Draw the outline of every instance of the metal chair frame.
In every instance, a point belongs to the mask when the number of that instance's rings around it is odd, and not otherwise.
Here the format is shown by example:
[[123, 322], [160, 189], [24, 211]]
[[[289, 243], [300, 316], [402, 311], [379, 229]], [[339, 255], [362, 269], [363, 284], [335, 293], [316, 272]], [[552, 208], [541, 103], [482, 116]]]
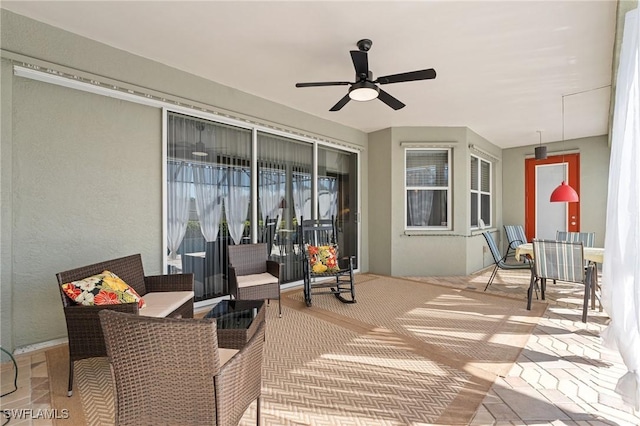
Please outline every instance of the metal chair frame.
[[513, 264], [509, 264], [505, 262], [506, 256], [502, 256], [497, 245], [490, 232], [483, 232], [483, 235], [486, 241], [495, 263], [495, 266], [493, 270], [489, 280], [486, 285], [484, 291], [491, 285], [499, 269], [511, 270], [522, 269], [531, 269], [531, 264], [528, 260], [523, 263]]

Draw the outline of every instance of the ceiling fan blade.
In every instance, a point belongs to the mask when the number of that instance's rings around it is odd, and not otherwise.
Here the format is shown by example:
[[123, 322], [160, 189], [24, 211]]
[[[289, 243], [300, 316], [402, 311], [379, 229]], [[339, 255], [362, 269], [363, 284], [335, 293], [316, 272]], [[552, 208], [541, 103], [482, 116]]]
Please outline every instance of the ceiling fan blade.
[[405, 104], [400, 101], [386, 92], [380, 88], [378, 98], [379, 99], [390, 107], [395, 110], [398, 110], [406, 106], [405, 105]]
[[366, 51], [350, 51], [356, 74], [358, 78], [367, 78], [369, 70], [368, 63], [368, 56]]
[[349, 94], [347, 94], [334, 105], [329, 111], [338, 111], [347, 104], [350, 100]]
[[402, 73], [380, 77], [375, 81], [376, 83], [383, 84], [395, 83], [413, 81], [432, 79], [436, 78], [436, 71], [432, 68], [428, 69], [410, 72]]
[[349, 85], [354, 83], [341, 81], [339, 82], [316, 82], [300, 83], [296, 83], [296, 87], [300, 88], [301, 87], [311, 87], [330, 86]]

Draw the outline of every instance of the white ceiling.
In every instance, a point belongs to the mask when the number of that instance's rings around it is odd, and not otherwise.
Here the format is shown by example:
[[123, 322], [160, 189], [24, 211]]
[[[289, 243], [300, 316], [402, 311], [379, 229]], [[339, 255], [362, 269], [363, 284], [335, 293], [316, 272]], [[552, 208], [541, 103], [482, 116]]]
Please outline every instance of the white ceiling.
[[[606, 134], [608, 130], [611, 75], [616, 11], [616, 1], [467, 1], [373, 1], [299, 1], [295, 2], [243, 1], [226, 2], [214, 1], [2, 1], [1, 7], [106, 44], [303, 111], [368, 132], [394, 126], [466, 126], [502, 148], [538, 143], [541, 129], [543, 142], [563, 140], [563, 126], [565, 139]], [[374, 40], [368, 61], [373, 77], [435, 67], [437, 79], [384, 85], [386, 91], [407, 105], [396, 112], [378, 100], [348, 103], [339, 113], [328, 111], [347, 91], [347, 86], [295, 88], [295, 82], [355, 80], [349, 50], [357, 50], [356, 42], [364, 37]], [[561, 115], [564, 96], [564, 127]]]

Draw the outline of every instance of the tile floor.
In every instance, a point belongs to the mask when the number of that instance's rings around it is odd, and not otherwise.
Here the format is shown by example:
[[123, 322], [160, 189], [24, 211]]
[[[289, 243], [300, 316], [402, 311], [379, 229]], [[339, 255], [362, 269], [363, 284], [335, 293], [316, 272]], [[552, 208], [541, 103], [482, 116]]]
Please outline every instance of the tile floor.
[[[18, 371], [17, 390], [0, 398], [0, 409], [5, 410], [31, 410], [31, 412], [22, 411], [23, 419], [8, 418], [4, 411], [0, 415], [0, 424], [10, 426], [26, 426], [30, 425], [37, 426], [53, 426], [53, 421], [49, 418], [45, 418], [51, 415], [51, 406], [50, 391], [45, 354], [45, 350], [40, 350], [27, 354], [20, 355], [15, 357]], [[0, 388], [3, 395], [15, 389], [14, 384], [15, 368], [9, 357], [3, 353], [0, 371]]]
[[[549, 308], [535, 329], [517, 361], [505, 377], [498, 378], [475, 415], [471, 425], [572, 425], [593, 426], [602, 425], [617, 426], [640, 425], [640, 414], [624, 404], [614, 390], [617, 379], [627, 371], [618, 353], [601, 347], [599, 335], [608, 321], [607, 314], [590, 309], [588, 324], [581, 323], [581, 302], [580, 289], [568, 283], [548, 284], [547, 297]], [[51, 408], [45, 356], [43, 350], [16, 357], [19, 373], [17, 391], [0, 399], [0, 409], [31, 408], [34, 412]], [[500, 271], [488, 292], [522, 299], [526, 303], [526, 287], [528, 283], [528, 271]], [[428, 277], [415, 279], [482, 292], [490, 273], [489, 269], [467, 277]], [[2, 394], [13, 388], [13, 365], [3, 355], [1, 373]], [[22, 420], [12, 419], [9, 425], [39, 426], [52, 425], [52, 420], [27, 418]]]
[[[606, 313], [590, 309], [587, 324], [581, 322], [582, 304], [581, 285], [560, 282], [556, 284], [548, 283], [546, 297], [549, 307], [539, 322], [517, 361], [505, 377], [498, 378], [476, 413], [471, 425], [612, 425], [625, 426], [640, 425], [640, 413], [625, 405], [614, 391], [617, 381], [627, 370], [618, 353], [602, 347], [599, 335], [606, 328], [608, 321]], [[509, 271], [501, 270], [487, 292], [521, 299], [526, 307], [526, 290], [529, 280], [529, 272], [518, 270]], [[419, 278], [426, 281], [483, 292], [492, 268], [467, 277], [457, 277]]]

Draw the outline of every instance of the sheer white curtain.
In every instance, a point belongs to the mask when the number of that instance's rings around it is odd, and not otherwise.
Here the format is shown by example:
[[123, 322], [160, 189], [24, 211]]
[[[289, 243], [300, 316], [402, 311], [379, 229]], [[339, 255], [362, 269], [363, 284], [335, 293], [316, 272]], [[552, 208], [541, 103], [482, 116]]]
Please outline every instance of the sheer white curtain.
[[272, 219], [279, 215], [279, 222], [281, 218], [281, 203], [284, 199], [285, 195], [285, 184], [286, 178], [284, 173], [261, 172], [261, 181], [264, 182], [259, 188], [260, 204], [260, 210], [264, 221], [268, 217]]
[[194, 170], [194, 181], [196, 208], [202, 234], [207, 242], [216, 241], [218, 235], [222, 209], [222, 200], [220, 188], [220, 183], [223, 178], [224, 171], [214, 167], [204, 166], [197, 166]]
[[307, 175], [296, 174], [298, 175], [294, 175], [293, 184], [293, 197], [295, 213], [298, 223], [300, 223], [302, 216], [305, 220], [314, 218], [311, 215], [311, 178]]
[[227, 197], [225, 199], [225, 209], [229, 233], [236, 245], [241, 243], [242, 238], [247, 218], [250, 199], [250, 187], [242, 184], [245, 173], [241, 170], [230, 170], [229, 189]]
[[626, 14], [623, 39], [620, 56], [613, 120], [607, 208], [605, 251], [602, 280], [602, 302], [612, 321], [602, 334], [603, 342], [608, 347], [618, 349], [628, 369], [627, 373], [619, 379], [616, 389], [626, 403], [640, 411], [640, 167], [640, 94], [639, 79], [640, 57], [640, 9], [634, 9]]
[[337, 190], [337, 183], [336, 179], [330, 178], [321, 178], [319, 184], [320, 189], [318, 195], [319, 219], [329, 219], [337, 217], [337, 201], [338, 197]]
[[191, 166], [183, 162], [178, 163], [168, 164], [168, 173], [169, 179], [167, 183], [167, 242], [171, 260], [177, 258], [177, 251], [185, 235], [189, 217], [189, 206], [192, 181], [192, 171]]
[[428, 226], [433, 203], [433, 190], [412, 190], [407, 193], [408, 211], [408, 215], [409, 217], [407, 223], [411, 226]]

